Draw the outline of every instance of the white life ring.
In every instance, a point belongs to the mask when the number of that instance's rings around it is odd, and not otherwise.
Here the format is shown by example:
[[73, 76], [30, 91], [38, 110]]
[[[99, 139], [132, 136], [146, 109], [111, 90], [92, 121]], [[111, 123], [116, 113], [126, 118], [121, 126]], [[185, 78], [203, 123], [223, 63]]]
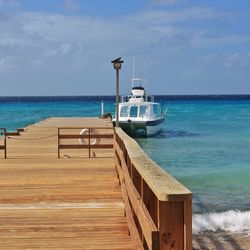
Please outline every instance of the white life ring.
[[[94, 139], [90, 139], [90, 145], [92, 145], [99, 144], [100, 142], [100, 138], [92, 138]], [[89, 133], [89, 129], [83, 129], [80, 131], [80, 135], [87, 135]], [[84, 138], [80, 138], [79, 141], [80, 144], [88, 144], [88, 138], [86, 138], [86, 141]], [[90, 135], [99, 135], [98, 131], [94, 129], [90, 129]]]

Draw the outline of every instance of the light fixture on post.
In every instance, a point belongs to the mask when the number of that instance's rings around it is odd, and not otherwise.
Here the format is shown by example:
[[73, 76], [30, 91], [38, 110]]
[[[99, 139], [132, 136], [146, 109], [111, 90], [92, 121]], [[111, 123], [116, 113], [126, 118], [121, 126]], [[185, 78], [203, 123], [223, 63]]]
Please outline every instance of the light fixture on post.
[[122, 62], [121, 57], [118, 58], [110, 62], [113, 63], [113, 66], [116, 71], [116, 121], [115, 126], [118, 127], [119, 127], [119, 71], [121, 68], [123, 61]]

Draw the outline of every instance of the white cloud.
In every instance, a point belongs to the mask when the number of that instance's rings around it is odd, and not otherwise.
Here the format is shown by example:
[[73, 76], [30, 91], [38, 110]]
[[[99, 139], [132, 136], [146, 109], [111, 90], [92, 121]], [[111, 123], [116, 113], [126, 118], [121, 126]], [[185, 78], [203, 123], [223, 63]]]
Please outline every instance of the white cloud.
[[[0, 60], [0, 72], [12, 71], [13, 83], [22, 78], [27, 82], [33, 79], [41, 86], [46, 82], [51, 82], [55, 85], [65, 83], [65, 94], [81, 94], [72, 90], [77, 89], [79, 81], [88, 83], [91, 78], [91, 84], [88, 88], [90, 92], [97, 94], [103, 90], [106, 94], [112, 93], [113, 87], [109, 83], [112, 76], [112, 68], [109, 63], [111, 59], [117, 56], [123, 56], [126, 62], [123, 68], [123, 73], [128, 81], [131, 75], [128, 64], [129, 56], [136, 55], [143, 63], [137, 66], [136, 71], [142, 76], [155, 78], [159, 83], [167, 77], [172, 84], [183, 80], [178, 77], [181, 70], [189, 79], [203, 77], [204, 71], [197, 67], [195, 49], [202, 50], [212, 49], [220, 46], [222, 50], [227, 45], [236, 46], [250, 41], [249, 35], [221, 34], [188, 26], [189, 19], [196, 22], [216, 20], [222, 16], [210, 8], [186, 8], [177, 11], [161, 10], [147, 10], [128, 16], [122, 17], [118, 20], [114, 18], [105, 18], [95, 17], [32, 12], [19, 13], [0, 23]], [[242, 55], [226, 56], [219, 60], [216, 54], [198, 62], [205, 67], [211, 61], [216, 60], [227, 69], [240, 61], [242, 65], [249, 65], [249, 59], [243, 59]], [[108, 83], [104, 90], [99, 87], [100, 82], [100, 75], [102, 82]], [[166, 93], [165, 84], [162, 88], [162, 93]], [[94, 70], [99, 73], [93, 74]], [[30, 79], [26, 78], [27, 74]]]
[[228, 68], [232, 68], [236, 69], [238, 68], [245, 69], [249, 70], [250, 66], [250, 53], [243, 54], [238, 52], [230, 54], [227, 54], [224, 58], [224, 66]]
[[51, 58], [61, 56], [67, 57], [72, 55], [79, 56], [84, 54], [84, 57], [103, 59], [109, 56], [132, 53], [132, 51], [137, 51], [138, 53], [149, 50], [169, 50], [174, 47], [208, 47], [223, 46], [229, 44], [237, 44], [249, 41], [250, 36], [222, 36], [201, 31], [191, 31], [178, 25], [176, 27], [175, 22], [185, 22], [191, 18], [198, 20], [217, 18], [218, 14], [211, 9], [197, 8], [191, 8], [172, 12], [168, 11], [144, 11], [135, 15], [122, 18], [118, 23], [111, 20], [95, 17], [91, 18], [86, 16], [68, 16], [55, 14], [37, 13], [38, 12], [20, 14], [15, 17], [15, 21], [9, 21], [4, 24], [4, 28], [0, 29], [0, 48], [7, 57], [11, 50], [18, 49], [20, 58], [28, 55], [34, 60], [33, 56], [41, 61], [46, 62], [45, 58]]
[[191, 18], [197, 19], [212, 18], [218, 16], [215, 12], [209, 9], [199, 8], [191, 8], [183, 10], [171, 12], [167, 11], [144, 11], [135, 15], [121, 18], [118, 23], [111, 20], [96, 17], [80, 16], [70, 16], [54, 14], [32, 12], [19, 14], [13, 19], [8, 20], [0, 29], [0, 48], [5, 48], [4, 54], [9, 52], [8, 48], [20, 50], [19, 57], [35, 54], [40, 57], [66, 56], [76, 53], [85, 53], [85, 57], [94, 55], [100, 59], [100, 55], [105, 56], [116, 54], [125, 54], [134, 51], [141, 51], [145, 49], [160, 48], [176, 46], [185, 44], [189, 46], [190, 40], [194, 46], [200, 46], [202, 39], [184, 29], [179, 27], [175, 27], [174, 22], [183, 22]]
[[201, 31], [199, 32], [195, 32], [195, 34], [193, 34], [191, 41], [192, 46], [195, 47], [202, 47], [206, 48], [217, 47], [222, 47], [227, 45], [231, 45], [242, 44], [250, 42], [250, 35], [237, 35], [231, 34], [227, 35], [223, 35], [215, 33]]
[[152, 0], [153, 3], [158, 4], [165, 5], [169, 5], [178, 4], [183, 2], [183, 0]]
[[20, 7], [20, 1], [18, 0], [0, 0], [0, 7], [4, 7], [5, 6], [9, 7], [18, 8]]
[[132, 22], [145, 22], [146, 25], [153, 25], [161, 23], [164, 24], [169, 23], [167, 24], [174, 23], [179, 23], [190, 20], [202, 20], [219, 18], [220, 16], [217, 12], [209, 8], [193, 7], [192, 8], [188, 8], [179, 10], [172, 11], [166, 10], [149, 10], [141, 12], [127, 18]]
[[63, 5], [66, 11], [73, 12], [77, 11], [80, 7], [79, 3], [77, 2], [79, 1], [73, 0], [65, 0]]
[[7, 57], [3, 58], [0, 58], [0, 72], [5, 73], [10, 71], [13, 67], [13, 58]]
[[64, 56], [71, 55], [77, 52], [77, 51], [81, 51], [79, 50], [81, 49], [76, 47], [80, 45], [78, 44], [64, 43], [56, 45], [56, 48], [49, 50], [45, 52], [45, 56], [47, 56], [49, 58]]
[[232, 53], [213, 54], [209, 54], [205, 56], [201, 57], [197, 64], [205, 64], [214, 65], [227, 68], [230, 69], [247, 69], [247, 71], [250, 67], [250, 53], [246, 53], [234, 52]]

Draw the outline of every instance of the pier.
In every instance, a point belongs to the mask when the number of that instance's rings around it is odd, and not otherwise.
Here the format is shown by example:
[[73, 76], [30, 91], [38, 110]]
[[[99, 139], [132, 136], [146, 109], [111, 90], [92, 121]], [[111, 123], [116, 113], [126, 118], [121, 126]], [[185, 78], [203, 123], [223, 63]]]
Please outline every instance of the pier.
[[190, 191], [161, 168], [148, 157], [134, 140], [125, 134], [120, 128], [114, 129], [109, 119], [89, 118], [50, 118], [20, 130], [15, 134], [5, 132], [0, 149], [0, 223], [0, 249], [150, 249], [192, 250], [192, 195]]

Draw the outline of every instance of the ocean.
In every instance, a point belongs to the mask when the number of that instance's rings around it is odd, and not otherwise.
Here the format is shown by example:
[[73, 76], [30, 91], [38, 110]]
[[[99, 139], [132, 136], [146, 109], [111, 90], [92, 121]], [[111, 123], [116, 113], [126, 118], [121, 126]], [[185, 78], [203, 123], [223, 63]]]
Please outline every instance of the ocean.
[[[193, 194], [193, 233], [198, 234], [207, 230], [221, 230], [225, 229], [234, 232], [246, 232], [250, 234], [250, 96], [156, 96], [156, 101], [162, 103], [163, 107], [168, 109], [167, 116], [163, 129], [157, 136], [149, 138], [137, 138], [136, 140], [149, 156], [164, 169], [190, 189]], [[0, 97], [0, 127], [5, 127], [9, 130], [14, 130], [50, 117], [61, 116], [100, 116], [102, 98], [105, 105], [105, 112], [115, 113], [115, 97], [111, 96], [97, 97], [86, 97]]]

